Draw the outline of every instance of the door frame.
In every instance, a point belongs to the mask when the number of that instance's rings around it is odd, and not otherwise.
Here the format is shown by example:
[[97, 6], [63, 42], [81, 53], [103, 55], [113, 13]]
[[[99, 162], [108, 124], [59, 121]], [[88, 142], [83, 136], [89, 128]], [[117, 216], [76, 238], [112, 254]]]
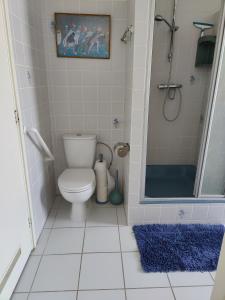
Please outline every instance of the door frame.
[[197, 166], [196, 183], [195, 187], [196, 193], [196, 197], [182, 198], [183, 197], [175, 198], [153, 198], [145, 196], [145, 186], [146, 170], [147, 148], [148, 128], [150, 95], [151, 93], [151, 88], [150, 83], [152, 72], [151, 68], [152, 64], [153, 36], [154, 32], [154, 24], [155, 8], [156, 0], [150, 0], [152, 9], [149, 18], [149, 39], [147, 47], [148, 57], [147, 62], [148, 66], [146, 78], [145, 105], [145, 118], [143, 132], [143, 138], [142, 163], [141, 195], [141, 204], [155, 204], [168, 203], [166, 204], [175, 203], [196, 203], [196, 199], [201, 203], [225, 203], [224, 196], [218, 195], [209, 195], [211, 196], [203, 195], [202, 194], [200, 198], [200, 185], [202, 185], [202, 175], [205, 167], [207, 150], [209, 145], [209, 141], [210, 131], [212, 123], [212, 118], [211, 118], [213, 111], [209, 110], [214, 108], [213, 104], [215, 104], [215, 96], [218, 89], [218, 79], [221, 72], [221, 64], [223, 53], [225, 49], [225, 0], [222, 0], [221, 7], [223, 11], [219, 29], [220, 35], [218, 43], [219, 50], [218, 51], [218, 55], [214, 64], [214, 70], [211, 71], [215, 73], [214, 74], [211, 79], [210, 88], [210, 95], [207, 106], [207, 116], [204, 123], [204, 127], [202, 136], [201, 143], [199, 158]]
[[[146, 169], [147, 152], [148, 148], [148, 129], [149, 111], [150, 99], [151, 91], [151, 87], [152, 65], [153, 46], [154, 38], [154, 24], [155, 14], [156, 0], [149, 0], [150, 2], [149, 6], [150, 10], [149, 18], [148, 20], [148, 24], [149, 30], [148, 30], [147, 53], [147, 62], [146, 60], [147, 67], [145, 79], [145, 90], [144, 113], [143, 135], [142, 139], [143, 143], [142, 152], [142, 158], [141, 165], [142, 169], [141, 172], [140, 191], [141, 199], [145, 200], [145, 191]], [[145, 201], [142, 203], [146, 203]]]
[[28, 169], [27, 156], [24, 137], [23, 128], [21, 120], [22, 113], [20, 105], [19, 96], [19, 91], [16, 72], [14, 56], [12, 33], [10, 21], [9, 7], [7, 6], [9, 5], [7, 0], [0, 0], [2, 2], [3, 18], [3, 22], [5, 25], [5, 30], [7, 37], [7, 46], [9, 50], [10, 64], [12, 81], [13, 85], [14, 99], [14, 109], [18, 116], [18, 125], [17, 127], [18, 131], [18, 135], [19, 145], [21, 157], [23, 168], [24, 180], [26, 188], [27, 200], [27, 205], [29, 218], [29, 222], [32, 242], [33, 244], [33, 249], [36, 245], [36, 242], [34, 229], [33, 224], [34, 224], [33, 219], [33, 214], [31, 198], [30, 186]]

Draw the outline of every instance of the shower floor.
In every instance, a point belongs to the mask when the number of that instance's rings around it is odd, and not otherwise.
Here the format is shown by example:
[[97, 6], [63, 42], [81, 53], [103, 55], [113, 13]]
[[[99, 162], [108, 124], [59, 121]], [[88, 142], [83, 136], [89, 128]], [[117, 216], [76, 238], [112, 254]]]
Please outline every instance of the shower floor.
[[146, 165], [146, 178], [145, 195], [148, 197], [159, 198], [170, 197], [194, 197], [193, 193], [196, 173], [196, 167], [191, 165]]

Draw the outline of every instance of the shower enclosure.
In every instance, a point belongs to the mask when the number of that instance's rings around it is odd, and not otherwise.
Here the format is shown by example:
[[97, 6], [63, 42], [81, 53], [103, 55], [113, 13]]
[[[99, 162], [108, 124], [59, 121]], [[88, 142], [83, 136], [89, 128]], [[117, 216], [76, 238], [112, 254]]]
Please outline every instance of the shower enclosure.
[[[178, 198], [224, 197], [225, 181], [225, 136], [223, 132], [225, 127], [225, 101], [218, 96], [218, 87], [223, 88], [218, 75], [222, 67], [224, 32], [224, 1], [218, 0], [198, 0], [194, 1], [178, 0], [156, 0], [155, 4], [150, 93], [149, 106], [145, 187], [145, 196], [147, 200], [153, 198]], [[222, 160], [217, 160], [220, 155]]]

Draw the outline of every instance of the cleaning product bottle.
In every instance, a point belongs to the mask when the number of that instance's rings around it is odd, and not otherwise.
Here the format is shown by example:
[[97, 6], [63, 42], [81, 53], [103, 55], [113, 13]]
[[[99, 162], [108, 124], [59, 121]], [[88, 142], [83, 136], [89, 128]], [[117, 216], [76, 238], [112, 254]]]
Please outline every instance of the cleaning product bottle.
[[118, 169], [116, 172], [115, 185], [115, 189], [110, 193], [109, 197], [109, 201], [114, 205], [118, 205], [122, 204], [124, 200], [123, 197], [122, 193], [120, 191], [119, 186]]

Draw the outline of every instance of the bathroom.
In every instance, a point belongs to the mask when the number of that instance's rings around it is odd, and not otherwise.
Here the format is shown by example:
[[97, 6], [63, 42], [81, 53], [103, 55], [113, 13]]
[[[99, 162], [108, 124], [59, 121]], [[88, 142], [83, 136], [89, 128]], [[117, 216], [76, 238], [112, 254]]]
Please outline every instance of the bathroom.
[[[17, 269], [9, 275], [9, 283], [0, 282], [0, 292], [4, 292], [2, 300], [45, 299], [76, 299], [80, 300], [99, 299], [127, 300], [140, 299], [175, 299], [180, 300], [209, 299], [215, 282], [215, 272], [173, 273], [143, 273], [140, 269], [138, 251], [132, 230], [132, 225], [159, 224], [224, 224], [225, 217], [223, 149], [225, 142], [222, 129], [224, 109], [221, 99], [225, 93], [223, 85], [223, 55], [224, 1], [210, 1], [158, 0], [1, 0], [1, 7], [6, 23], [16, 102], [16, 116], [21, 146], [23, 175], [17, 175], [24, 178], [27, 198], [26, 209], [26, 238], [31, 236], [30, 241], [21, 246], [19, 252], [2, 250], [1, 256], [6, 258], [5, 263], [14, 256], [18, 260]], [[110, 173], [115, 178], [117, 169], [119, 174], [119, 187], [124, 199], [124, 205], [97, 204], [94, 197], [88, 201], [84, 220], [71, 219], [72, 206], [60, 189], [58, 179], [68, 167], [64, 137], [69, 135], [96, 137], [94, 162], [102, 153], [109, 166], [111, 159], [110, 147], [113, 152], [113, 159]], [[55, 13], [102, 15], [111, 16], [111, 34], [109, 59], [70, 58], [57, 56], [56, 26]], [[192, 23], [213, 24], [202, 35], [216, 36], [214, 61], [207, 65], [195, 66], [198, 41], [201, 33]], [[168, 167], [172, 167], [172, 176], [169, 180], [169, 192], [159, 180], [155, 192], [149, 169]], [[1, 232], [7, 236], [3, 229], [12, 220], [18, 220], [17, 211], [22, 209], [18, 204], [8, 216], [3, 212], [1, 216]], [[158, 90], [158, 84], [177, 84], [183, 87], [170, 89], [173, 100], [166, 99], [168, 90]], [[189, 172], [194, 179], [186, 194], [187, 182], [183, 183], [183, 172]], [[39, 148], [36, 129], [47, 147], [44, 152]], [[124, 157], [120, 157], [114, 147], [119, 144], [125, 152]], [[88, 142], [77, 155], [92, 149]], [[173, 19], [177, 29], [171, 30], [167, 23], [172, 24]], [[171, 49], [173, 58], [172, 63], [167, 59]], [[9, 141], [6, 132], [2, 132], [5, 142]], [[171, 122], [165, 120], [165, 116], [177, 119]], [[5, 158], [10, 151], [6, 150], [0, 157]], [[1, 274], [8, 265], [0, 266]], [[172, 66], [171, 77], [169, 81], [170, 64]], [[2, 121], [2, 128], [8, 125]], [[0, 165], [6, 165], [3, 158]], [[163, 110], [164, 100], [167, 106]], [[26, 263], [25, 271], [20, 275]]]

